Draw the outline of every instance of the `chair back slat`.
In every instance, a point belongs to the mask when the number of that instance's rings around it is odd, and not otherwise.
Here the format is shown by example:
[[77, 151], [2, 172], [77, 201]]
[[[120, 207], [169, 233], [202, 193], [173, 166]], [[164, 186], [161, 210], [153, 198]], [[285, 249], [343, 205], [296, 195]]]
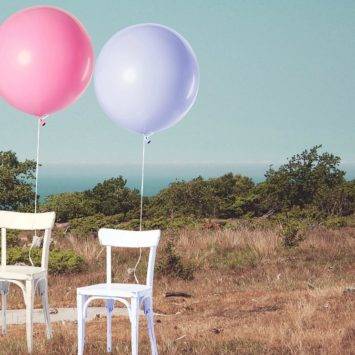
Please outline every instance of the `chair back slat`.
[[5, 228], [1, 228], [1, 265], [4, 266], [6, 265], [6, 256], [7, 258], [6, 251], [6, 230]]
[[99, 237], [100, 243], [105, 246], [109, 246], [127, 248], [145, 248], [157, 246], [159, 242], [160, 236], [160, 230], [138, 231], [117, 230], [115, 229], [101, 228], [98, 233]]
[[111, 283], [112, 268], [111, 265], [111, 247], [132, 248], [150, 248], [147, 271], [146, 284], [153, 287], [154, 267], [156, 255], [156, 251], [159, 241], [161, 233], [161, 230], [139, 231], [131, 231], [102, 228], [98, 232], [100, 243], [106, 247], [106, 271], [107, 275], [106, 277], [107, 283]]
[[147, 274], [146, 279], [146, 284], [149, 286], [153, 286], [154, 274], [154, 269], [156, 254], [156, 247], [151, 247], [150, 250], [148, 262]]
[[111, 250], [111, 246], [107, 246], [106, 249], [106, 282], [110, 284], [112, 283], [112, 267], [111, 258], [112, 254]]
[[52, 229], [54, 225], [55, 219], [55, 212], [36, 213], [21, 213], [9, 211], [0, 211], [0, 227], [3, 228], [21, 230], [39, 230]]
[[44, 233], [43, 243], [42, 250], [41, 267], [46, 269], [48, 268], [49, 256], [49, 251], [51, 240], [51, 229], [46, 229]]

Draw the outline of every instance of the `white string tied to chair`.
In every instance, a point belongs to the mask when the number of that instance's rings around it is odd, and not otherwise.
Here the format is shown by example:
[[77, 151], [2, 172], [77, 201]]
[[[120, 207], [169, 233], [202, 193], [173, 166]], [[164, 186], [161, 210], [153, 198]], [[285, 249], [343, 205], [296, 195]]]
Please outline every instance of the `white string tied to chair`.
[[[142, 155], [141, 174], [141, 178], [140, 199], [140, 221], [139, 230], [142, 231], [143, 215], [143, 204], [144, 186], [144, 182], [145, 162], [145, 145], [151, 143], [150, 135], [145, 135], [143, 136], [142, 145]], [[136, 271], [141, 259], [142, 255], [142, 248], [140, 248], [140, 251], [138, 259], [133, 269], [133, 273], [135, 280], [138, 285], [139, 281], [136, 275]]]
[[[41, 127], [43, 127], [46, 125], [46, 121], [45, 121], [48, 116], [49, 115], [44, 115], [46, 116], [39, 117], [37, 121], [37, 137], [36, 156], [36, 160], [35, 181], [35, 185], [34, 206], [34, 212], [36, 215], [38, 208], [38, 189], [39, 171], [39, 167], [40, 139], [40, 135]], [[34, 247], [40, 247], [41, 243], [42, 243], [43, 237], [38, 236], [37, 234], [37, 230], [35, 230], [34, 234], [29, 251], [29, 260], [32, 266], [34, 266], [33, 260], [32, 260], [31, 256], [31, 252]]]

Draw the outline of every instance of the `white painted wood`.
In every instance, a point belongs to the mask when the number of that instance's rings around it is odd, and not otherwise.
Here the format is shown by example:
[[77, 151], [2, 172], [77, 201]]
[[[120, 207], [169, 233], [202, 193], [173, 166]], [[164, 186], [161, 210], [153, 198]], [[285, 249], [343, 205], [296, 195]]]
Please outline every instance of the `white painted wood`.
[[110, 284], [112, 283], [112, 265], [111, 261], [112, 255], [111, 246], [107, 246], [106, 249], [106, 275], [107, 283]]
[[0, 279], [5, 280], [18, 280], [39, 279], [45, 277], [46, 277], [46, 270], [42, 269], [41, 267], [37, 267], [17, 265], [6, 265], [5, 267], [1, 266], [0, 269]]
[[146, 296], [151, 294], [151, 287], [147, 285], [135, 284], [124, 284], [114, 283], [110, 284], [105, 283], [101, 284], [97, 284], [84, 287], [77, 288], [77, 293], [81, 295], [93, 296], [114, 297], [119, 297], [126, 298], [137, 297], [135, 296], [141, 297]]
[[7, 331], [6, 320], [7, 300], [7, 295], [6, 293], [2, 293], [2, 334], [5, 335], [6, 335]]
[[114, 308], [114, 300], [110, 299], [108, 299], [106, 300], [107, 328], [107, 352], [112, 352], [112, 316]]
[[154, 328], [154, 315], [152, 301], [152, 299], [153, 298], [149, 297], [144, 300], [143, 306], [144, 310], [144, 311], [147, 321], [148, 335], [149, 335], [151, 350], [152, 355], [158, 355], [156, 340]]
[[153, 287], [154, 274], [154, 270], [156, 255], [156, 251], [157, 247], [151, 247], [150, 250], [147, 268], [146, 284], [152, 287]]
[[85, 324], [84, 311], [83, 309], [85, 296], [77, 294], [77, 306], [78, 326], [78, 355], [83, 355], [84, 351], [85, 335]]
[[[107, 314], [107, 351], [111, 351], [112, 347], [111, 310], [111, 301], [113, 311], [113, 302], [118, 301], [124, 304], [127, 308], [131, 324], [132, 354], [138, 355], [138, 335], [140, 306], [145, 307], [148, 324], [148, 331], [151, 344], [152, 354], [157, 355], [157, 351], [156, 340], [154, 332], [154, 325], [152, 303], [152, 293], [154, 273], [154, 267], [156, 256], [156, 251], [159, 241], [161, 232], [158, 230], [134, 232], [134, 231], [117, 230], [104, 228], [99, 230], [99, 237], [100, 243], [106, 247], [106, 283], [77, 288], [78, 324], [78, 354], [82, 355], [84, 350], [84, 327], [82, 317], [90, 302], [98, 299], [102, 299], [106, 300]], [[112, 247], [145, 248], [150, 248], [147, 272], [146, 284], [126, 284], [112, 283]], [[87, 301], [84, 301], [83, 297], [87, 297]]]
[[139, 326], [139, 312], [138, 314], [139, 308], [139, 300], [136, 296], [131, 299], [131, 318], [130, 316], [131, 324], [131, 343], [132, 355], [138, 355], [138, 351], [139, 333], [138, 334]]
[[46, 270], [48, 269], [49, 254], [49, 250], [51, 241], [51, 229], [46, 229], [44, 234], [42, 250], [41, 267]]
[[4, 266], [6, 265], [7, 250], [6, 249], [6, 230], [5, 228], [1, 228], [1, 265]]
[[2, 334], [5, 335], [6, 335], [7, 331], [7, 321], [6, 317], [7, 309], [7, 297], [9, 290], [9, 283], [5, 281], [0, 281], [0, 290], [2, 297]]
[[49, 309], [48, 296], [48, 289], [47, 280], [43, 279], [39, 281], [38, 286], [39, 291], [41, 298], [43, 310], [44, 319], [46, 324], [46, 334], [48, 340], [52, 337], [52, 331], [51, 326]]
[[98, 233], [100, 242], [102, 245], [109, 246], [125, 248], [138, 248], [155, 247], [158, 245], [161, 233], [160, 230], [138, 231], [132, 231], [112, 229], [102, 228]]
[[26, 280], [26, 329], [26, 333], [28, 352], [31, 353], [33, 348], [32, 344], [33, 336], [33, 312], [34, 290], [34, 284], [33, 280]]
[[23, 213], [8, 211], [0, 211], [0, 227], [2, 228], [22, 230], [39, 230], [52, 229], [54, 225], [55, 219], [55, 212], [35, 213]]
[[[33, 323], [33, 306], [35, 294], [35, 286], [39, 288], [43, 306], [43, 310], [46, 323], [47, 337], [50, 338], [51, 334], [51, 330], [48, 299], [48, 269], [49, 249], [51, 238], [51, 232], [54, 225], [55, 217], [55, 212], [39, 213], [23, 213], [4, 211], [0, 211], [1, 242], [2, 250], [0, 272], [0, 282], [14, 283], [21, 288], [24, 298], [26, 306], [26, 334], [28, 351], [32, 353]], [[6, 265], [6, 229], [29, 230], [45, 230], [43, 243], [42, 254], [41, 267], [12, 265]], [[4, 303], [6, 307], [6, 299]]]

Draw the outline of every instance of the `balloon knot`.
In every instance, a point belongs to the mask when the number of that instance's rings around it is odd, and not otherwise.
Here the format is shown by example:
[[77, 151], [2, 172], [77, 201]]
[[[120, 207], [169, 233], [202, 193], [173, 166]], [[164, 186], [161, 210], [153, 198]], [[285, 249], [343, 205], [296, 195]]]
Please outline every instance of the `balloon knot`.
[[40, 116], [39, 121], [41, 126], [44, 127], [46, 124], [46, 120], [48, 117], [48, 115], [45, 115], [41, 117]]
[[145, 137], [144, 135], [144, 140], [146, 144], [150, 144], [151, 142], [151, 135], [146, 135]]

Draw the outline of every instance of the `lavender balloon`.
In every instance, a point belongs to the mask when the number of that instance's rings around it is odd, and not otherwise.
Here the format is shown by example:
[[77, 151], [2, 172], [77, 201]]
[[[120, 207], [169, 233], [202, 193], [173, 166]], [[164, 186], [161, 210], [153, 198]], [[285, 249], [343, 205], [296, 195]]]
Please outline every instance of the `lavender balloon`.
[[163, 130], [179, 122], [186, 114], [194, 103], [197, 95], [199, 83], [199, 71], [196, 57], [190, 45], [183, 37], [173, 30], [164, 26], [156, 24], [142, 24], [126, 28], [116, 33], [104, 46], [97, 60], [94, 78], [96, 95], [103, 110], [112, 120], [130, 130], [147, 135]]

